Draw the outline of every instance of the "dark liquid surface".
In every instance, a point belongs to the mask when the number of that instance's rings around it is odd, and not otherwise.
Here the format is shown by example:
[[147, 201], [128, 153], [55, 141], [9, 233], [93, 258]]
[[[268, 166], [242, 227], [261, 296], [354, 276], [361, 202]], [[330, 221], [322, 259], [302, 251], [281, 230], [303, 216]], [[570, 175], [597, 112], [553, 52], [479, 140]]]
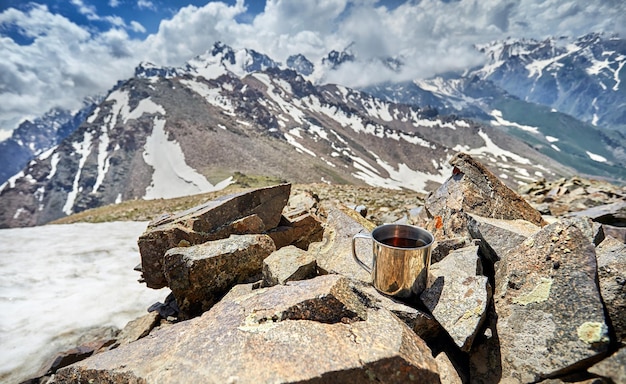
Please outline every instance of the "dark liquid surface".
[[397, 237], [389, 238], [380, 240], [380, 242], [386, 245], [395, 247], [404, 248], [415, 248], [425, 246], [426, 244], [423, 240], [405, 238]]

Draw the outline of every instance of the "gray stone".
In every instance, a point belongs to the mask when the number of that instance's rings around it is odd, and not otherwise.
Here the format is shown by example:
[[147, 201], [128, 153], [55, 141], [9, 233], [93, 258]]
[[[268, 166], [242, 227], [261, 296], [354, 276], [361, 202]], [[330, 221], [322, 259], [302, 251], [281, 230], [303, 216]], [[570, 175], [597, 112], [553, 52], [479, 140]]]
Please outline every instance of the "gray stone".
[[321, 241], [323, 236], [323, 227], [321, 222], [312, 214], [306, 210], [295, 210], [284, 212], [280, 223], [278, 227], [272, 230], [267, 233], [274, 241], [278, 249], [289, 245], [293, 245], [301, 249], [307, 250], [310, 244], [314, 242]]
[[626, 383], [626, 347], [623, 347], [609, 357], [597, 363], [588, 369], [588, 372], [610, 379], [616, 384], [621, 383]]
[[433, 246], [431, 254], [431, 263], [436, 263], [444, 259], [451, 251], [465, 247], [471, 245], [469, 240], [465, 238], [461, 237], [455, 237], [457, 238], [452, 238], [436, 240]]
[[492, 299], [488, 309], [484, 329], [475, 339], [472, 348], [469, 352], [469, 374], [472, 383], [479, 384], [497, 384], [501, 382], [502, 374], [502, 359], [500, 349], [500, 343], [497, 331], [497, 317]]
[[600, 291], [618, 342], [626, 343], [626, 245], [613, 237], [607, 237], [596, 249], [597, 260]]
[[591, 220], [590, 218], [582, 216], [583, 217], [578, 217], [564, 218], [560, 220], [568, 225], [576, 226], [588, 240], [596, 246], [604, 240], [605, 236], [602, 225]]
[[138, 341], [92, 357], [59, 371], [55, 378], [55, 383], [96, 382], [119, 383], [123, 382], [144, 383], [291, 383], [295, 382], [310, 383], [361, 383], [370, 381], [390, 383], [422, 382], [427, 383], [439, 383], [437, 365], [427, 345], [388, 310], [369, 306], [367, 302], [363, 302], [348, 279], [333, 274], [306, 280], [254, 290], [247, 294], [228, 296], [202, 316], [161, 329]]
[[499, 260], [501, 255], [516, 247], [527, 238], [539, 231], [541, 227], [524, 220], [507, 220], [488, 218], [476, 215], [468, 214], [468, 230], [473, 238], [481, 240], [479, 244], [482, 253], [493, 263]]
[[608, 204], [597, 206], [584, 210], [571, 213], [568, 215], [578, 217], [588, 217], [597, 222], [610, 225], [623, 227], [626, 226], [626, 199]]
[[467, 218], [465, 213], [470, 213], [485, 217], [508, 220], [522, 219], [539, 226], [546, 225], [540, 213], [515, 192], [502, 183], [496, 176], [483, 165], [466, 153], [458, 153], [449, 161], [454, 167], [453, 175], [448, 179], [434, 192], [427, 197], [425, 204], [425, 208], [430, 219], [426, 224], [428, 229], [435, 235], [436, 239], [442, 239], [456, 237], [471, 237], [467, 231]]
[[495, 308], [498, 316], [497, 333], [500, 345], [503, 379], [524, 382], [531, 382], [568, 373], [584, 367], [588, 361], [606, 351], [610, 341], [602, 303], [596, 282], [596, 265], [595, 248], [588, 238], [575, 225], [560, 222], [547, 226], [523, 242], [496, 264], [495, 287]]
[[283, 285], [287, 282], [308, 279], [317, 276], [317, 264], [315, 258], [312, 254], [305, 251], [295, 246], [290, 245], [279, 249], [268, 256], [263, 262], [263, 276], [264, 286], [271, 286], [279, 284]]
[[150, 312], [145, 315], [133, 320], [129, 321], [119, 334], [115, 343], [117, 346], [133, 342], [148, 335], [152, 330], [160, 324], [161, 318], [158, 312], [154, 311], [155, 312]]
[[[358, 232], [369, 232], [374, 226], [370, 223], [370, 227], [366, 229], [367, 221], [356, 212], [347, 208], [333, 205], [325, 206], [327, 214], [322, 241], [310, 245], [309, 250], [316, 258], [318, 267], [323, 273], [339, 274], [365, 282], [371, 283], [371, 275], [355, 262], [352, 255], [352, 237]], [[356, 245], [357, 254], [364, 262], [370, 265], [373, 255], [372, 251], [373, 245], [371, 241], [363, 240], [357, 240]]]
[[451, 384], [461, 384], [465, 383], [469, 380], [460, 374], [455, 366], [450, 359], [446, 353], [440, 352], [435, 358], [438, 368], [440, 379], [442, 383]]
[[288, 201], [291, 188], [291, 184], [283, 184], [269, 187], [224, 196], [180, 213], [166, 216], [151, 222], [145, 232], [139, 237], [138, 242], [142, 263], [142, 275], [148, 287], [158, 289], [166, 286], [167, 282], [163, 270], [163, 258], [167, 250], [175, 247], [201, 244], [208, 241], [226, 238], [232, 234], [260, 233], [273, 229], [279, 224], [282, 211]]
[[263, 266], [263, 260], [276, 250], [274, 244], [268, 235], [232, 235], [226, 239], [216, 240], [193, 246], [172, 248], [166, 252], [163, 263], [164, 270], [168, 285], [172, 290], [180, 310], [179, 317], [185, 319], [198, 315], [207, 310], [213, 305], [233, 286], [238, 283], [247, 282], [252, 278], [260, 276]]
[[438, 263], [431, 265], [430, 272], [430, 285], [420, 296], [423, 303], [452, 338], [458, 347], [465, 352], [470, 350], [474, 339], [486, 317], [486, 312], [491, 296], [491, 289], [486, 276], [481, 276], [482, 268], [478, 253], [478, 246], [472, 246], [451, 252], [447, 257]]

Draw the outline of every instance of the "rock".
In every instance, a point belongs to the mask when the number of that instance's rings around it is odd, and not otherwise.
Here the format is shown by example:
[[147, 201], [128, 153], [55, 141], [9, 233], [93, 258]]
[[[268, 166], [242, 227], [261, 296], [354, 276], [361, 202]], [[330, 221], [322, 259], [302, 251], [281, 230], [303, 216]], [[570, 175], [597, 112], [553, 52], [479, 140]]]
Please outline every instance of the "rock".
[[163, 262], [164, 273], [168, 284], [176, 298], [180, 311], [180, 318], [187, 319], [196, 316], [207, 310], [214, 304], [235, 284], [245, 282], [254, 277], [260, 277], [263, 265], [263, 260], [275, 250], [274, 243], [268, 235], [232, 235], [228, 238], [208, 242], [193, 246], [172, 248], [166, 252]]
[[522, 382], [531, 382], [568, 373], [578, 369], [584, 369], [589, 360], [597, 357], [607, 350], [610, 341], [602, 303], [596, 282], [596, 265], [595, 248], [588, 238], [572, 223], [558, 222], [547, 226], [506, 254], [496, 265], [494, 300], [497, 314], [497, 333], [500, 345], [503, 379]]
[[417, 308], [407, 305], [406, 303], [382, 294], [377, 291], [371, 284], [360, 283], [358, 291], [366, 294], [369, 301], [373, 302], [373, 306], [384, 308], [390, 311], [406, 324], [423, 340], [430, 344], [435, 342], [443, 331], [441, 325], [435, 320], [433, 316]]
[[521, 219], [539, 226], [546, 225], [540, 213], [515, 192], [506, 186], [484, 166], [465, 153], [458, 153], [449, 161], [454, 167], [453, 175], [449, 178], [434, 192], [427, 197], [425, 204], [425, 209], [430, 220], [425, 226], [435, 235], [436, 239], [442, 239], [454, 237], [470, 237], [466, 228], [467, 218], [464, 213], [469, 213], [490, 218], [509, 220]]
[[176, 247], [201, 244], [208, 241], [226, 238], [232, 234], [260, 233], [274, 228], [279, 224], [282, 211], [288, 200], [291, 188], [291, 184], [282, 184], [276, 186], [256, 189], [251, 191], [228, 195], [214, 200], [177, 214], [164, 217], [150, 223], [147, 229], [138, 239], [138, 243], [142, 261], [142, 268], [143, 278], [149, 288], [159, 289], [168, 285], [163, 270], [163, 258], [167, 250]]
[[129, 322], [126, 325], [119, 334], [115, 343], [116, 347], [120, 345], [130, 343], [148, 335], [150, 331], [159, 325], [161, 320], [161, 317], [158, 312], [154, 311], [155, 312], [150, 312], [143, 316]]
[[317, 276], [317, 264], [315, 258], [312, 254], [300, 249], [295, 246], [287, 246], [277, 250], [268, 256], [263, 262], [263, 276], [264, 286], [268, 287], [279, 284], [283, 285], [290, 281], [304, 280]]
[[610, 236], [621, 241], [622, 243], [626, 243], [626, 227], [617, 227], [603, 224], [601, 227], [602, 227], [602, 231], [605, 235], [606, 236]]
[[278, 227], [266, 233], [274, 240], [277, 250], [288, 245], [293, 245], [301, 249], [307, 250], [310, 244], [313, 242], [321, 241], [323, 236], [323, 227], [321, 222], [314, 216], [306, 210], [297, 210], [284, 213]]
[[589, 372], [612, 380], [612, 383], [626, 383], [626, 347], [623, 347], [609, 357], [597, 363], [588, 369]]
[[600, 291], [618, 342], [626, 343], [626, 245], [618, 240], [608, 236], [596, 249], [598, 268], [598, 272]]
[[594, 221], [600, 223], [620, 227], [626, 227], [626, 199], [608, 204], [597, 206], [584, 210], [571, 213], [570, 216], [579, 217], [589, 217]]
[[[371, 275], [355, 262], [352, 255], [352, 237], [357, 233], [370, 231], [374, 228], [373, 224], [369, 223], [353, 210], [340, 208], [334, 205], [329, 205], [324, 207], [327, 212], [327, 217], [322, 241], [310, 245], [309, 251], [316, 258], [318, 267], [322, 273], [329, 273], [338, 274], [369, 283], [371, 282]], [[357, 253], [365, 262], [371, 265], [373, 245], [371, 241], [364, 240], [356, 242]], [[346, 213], [351, 211], [354, 215]]]
[[484, 330], [478, 334], [469, 353], [469, 374], [472, 383], [479, 384], [497, 384], [501, 382], [502, 374], [502, 358], [500, 350], [501, 348], [497, 330], [497, 317], [492, 299], [487, 311], [487, 317]]
[[59, 371], [54, 379], [56, 383], [90, 382], [178, 383], [182, 382], [223, 383], [282, 383], [293, 382], [324, 383], [328, 382], [359, 383], [371, 381], [390, 383], [405, 383], [411, 381], [430, 383], [439, 383], [436, 363], [425, 343], [390, 312], [383, 308], [370, 307], [360, 299], [349, 279], [334, 274], [256, 290], [246, 295], [228, 296], [201, 317], [169, 326], [131, 344], [100, 354]]
[[491, 298], [491, 289], [486, 276], [482, 276], [482, 267], [478, 253], [478, 246], [472, 246], [451, 252], [445, 259], [432, 265], [430, 269], [430, 285], [420, 296], [421, 300], [462, 351], [468, 352], [486, 317], [486, 310]]
[[178, 317], [179, 312], [180, 310], [177, 303], [174, 295], [170, 291], [170, 293], [166, 298], [164, 303], [158, 302], [153, 304], [148, 308], [148, 312], [157, 312], [161, 318], [166, 319], [170, 317]]
[[454, 250], [463, 248], [470, 245], [470, 243], [468, 239], [460, 237], [453, 238], [441, 239], [437, 241], [433, 244], [433, 248], [431, 252], [431, 263], [436, 263], [444, 259], [450, 252]]
[[492, 264], [500, 259], [500, 255], [503, 255], [510, 250], [515, 248], [526, 239], [540, 230], [540, 227], [525, 220], [507, 220], [488, 218], [470, 214], [468, 216], [468, 228], [469, 232], [473, 238], [481, 240], [479, 244], [482, 253]]
[[467, 382], [469, 380], [465, 377], [462, 377], [455, 367], [445, 352], [440, 352], [435, 358], [438, 367], [439, 375], [440, 379], [442, 383], [451, 384], [462, 384]]

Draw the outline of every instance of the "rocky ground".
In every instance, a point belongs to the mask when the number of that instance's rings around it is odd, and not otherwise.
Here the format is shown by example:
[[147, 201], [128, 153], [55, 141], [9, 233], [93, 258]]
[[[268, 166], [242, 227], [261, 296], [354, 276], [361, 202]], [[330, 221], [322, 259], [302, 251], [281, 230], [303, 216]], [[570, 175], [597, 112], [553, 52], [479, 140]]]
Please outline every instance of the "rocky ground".
[[[149, 288], [170, 287], [173, 293], [168, 302], [156, 305], [151, 313], [127, 326], [115, 339], [59, 355], [55, 361], [66, 361], [41, 372], [46, 374], [30, 382], [192, 382], [360, 382], [367, 381], [399, 383], [408, 381], [454, 383], [613, 383], [626, 382], [626, 316], [625, 265], [626, 187], [576, 177], [528, 184], [514, 193], [471, 157], [460, 155], [451, 160], [455, 169], [449, 180], [429, 195], [359, 186], [315, 184], [290, 186], [245, 192], [242, 188], [186, 199], [123, 205], [83, 213], [82, 220], [121, 219], [154, 220], [139, 240], [144, 278]], [[400, 221], [425, 227], [436, 236], [428, 287], [417, 300], [401, 302], [379, 294], [370, 286], [370, 275], [356, 265], [350, 256], [351, 236], [383, 223]], [[90, 358], [68, 367], [63, 366], [92, 354]]]

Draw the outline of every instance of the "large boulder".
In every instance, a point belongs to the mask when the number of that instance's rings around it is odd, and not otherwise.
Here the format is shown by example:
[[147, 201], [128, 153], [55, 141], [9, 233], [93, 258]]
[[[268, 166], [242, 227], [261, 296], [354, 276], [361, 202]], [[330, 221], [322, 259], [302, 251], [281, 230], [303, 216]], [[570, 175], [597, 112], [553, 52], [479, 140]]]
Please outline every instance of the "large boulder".
[[414, 382], [439, 383], [437, 365], [427, 345], [408, 327], [388, 310], [377, 307], [347, 278], [335, 275], [327, 275], [308, 280], [230, 294], [202, 316], [164, 328], [130, 345], [124, 345], [114, 350], [99, 354], [59, 371], [55, 378], [55, 383], [82, 383], [97, 382], [120, 383], [271, 383], [327, 383], [331, 382], [354, 383], [372, 382], [401, 383]]
[[282, 184], [276, 186], [268, 187], [224, 196], [180, 213], [166, 216], [151, 222], [146, 230], [138, 239], [138, 244], [141, 256], [142, 275], [148, 287], [158, 289], [167, 286], [167, 282], [163, 269], [163, 257], [170, 248], [200, 244], [210, 241], [226, 238], [232, 234], [262, 233], [277, 227], [280, 222], [283, 209], [288, 201], [291, 188], [291, 184]]
[[179, 307], [181, 319], [187, 319], [198, 315], [207, 310], [229, 290], [234, 284], [249, 282], [250, 279], [259, 279], [263, 266], [263, 260], [276, 250], [274, 243], [269, 236], [260, 234], [252, 235], [232, 235], [228, 238], [208, 242], [195, 246], [173, 248], [167, 251], [164, 257], [163, 266], [168, 285], [172, 290]]
[[478, 246], [472, 246], [451, 252], [446, 258], [432, 265], [430, 269], [430, 285], [420, 296], [422, 301], [436, 319], [447, 332], [461, 350], [466, 352], [470, 350], [473, 342], [486, 318], [487, 308], [490, 301], [492, 292], [487, 277], [482, 275], [482, 266], [478, 253]]
[[495, 284], [495, 307], [497, 314], [497, 328], [502, 366], [502, 377], [510, 382], [532, 382], [560, 375], [583, 368], [594, 358], [601, 356], [609, 347], [609, 329], [604, 317], [604, 309], [597, 284], [595, 246], [573, 222], [557, 222], [545, 227], [503, 256], [496, 265]]
[[439, 239], [458, 237], [471, 237], [467, 230], [467, 213], [495, 219], [514, 220], [519, 219], [527, 221], [538, 226], [542, 226], [546, 224], [540, 213], [515, 192], [502, 183], [496, 176], [483, 165], [465, 153], [457, 153], [449, 162], [453, 167], [453, 175], [449, 178], [435, 191], [428, 196], [425, 203], [425, 208], [427, 219], [425, 226]]

